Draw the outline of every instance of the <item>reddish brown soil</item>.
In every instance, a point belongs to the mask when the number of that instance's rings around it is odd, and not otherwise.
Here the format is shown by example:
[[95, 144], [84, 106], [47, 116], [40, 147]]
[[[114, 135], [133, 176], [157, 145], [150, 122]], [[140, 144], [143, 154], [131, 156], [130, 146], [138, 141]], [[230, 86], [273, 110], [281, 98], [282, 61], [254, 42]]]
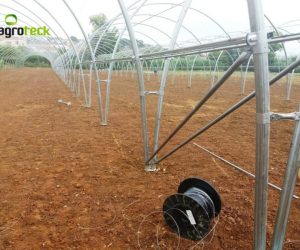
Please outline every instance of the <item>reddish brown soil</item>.
[[[253, 238], [254, 181], [190, 144], [176, 153], [161, 164], [157, 173], [144, 173], [137, 81], [124, 76], [115, 76], [112, 85], [111, 111], [109, 127], [100, 127], [95, 97], [93, 107], [89, 109], [83, 107], [82, 103], [57, 77], [50, 69], [21, 69], [16, 71], [0, 72], [0, 249], [139, 249], [158, 249], [157, 241], [162, 249], [175, 249], [179, 238], [174, 234], [169, 232], [162, 219], [161, 208], [165, 198], [176, 192], [178, 184], [187, 177], [197, 176], [211, 182], [220, 192], [223, 202], [223, 207], [214, 233], [205, 243], [204, 249], [251, 249]], [[255, 151], [255, 102], [252, 101], [194, 141], [254, 173]], [[191, 89], [186, 87], [186, 78], [180, 77], [175, 85], [169, 84], [167, 88], [161, 134], [161, 140], [166, 137], [209, 87], [208, 79], [195, 79]], [[238, 79], [232, 77], [220, 90], [187, 125], [166, 150], [241, 98]], [[286, 121], [272, 123], [270, 150], [270, 181], [278, 185], [282, 184], [294, 123]], [[285, 83], [272, 87], [272, 111], [291, 112], [296, 110], [300, 96], [300, 86], [294, 86], [291, 102], [283, 101]], [[300, 213], [300, 200], [293, 200], [286, 240], [295, 242], [285, 244], [285, 249], [299, 249], [300, 231], [299, 223]], [[270, 189], [269, 196], [268, 230], [267, 237], [270, 244], [279, 196], [278, 192]], [[156, 97], [151, 96], [148, 103], [150, 130], [153, 126]], [[188, 249], [194, 247], [197, 243], [182, 239], [179, 243], [179, 249]], [[74, 104], [69, 108], [57, 103], [58, 98], [70, 101]], [[152, 90], [157, 87], [157, 83], [147, 83], [147, 89]], [[247, 93], [253, 89], [253, 84], [247, 84]], [[295, 192], [300, 195], [299, 181]], [[199, 242], [195, 249], [201, 249], [203, 244]]]

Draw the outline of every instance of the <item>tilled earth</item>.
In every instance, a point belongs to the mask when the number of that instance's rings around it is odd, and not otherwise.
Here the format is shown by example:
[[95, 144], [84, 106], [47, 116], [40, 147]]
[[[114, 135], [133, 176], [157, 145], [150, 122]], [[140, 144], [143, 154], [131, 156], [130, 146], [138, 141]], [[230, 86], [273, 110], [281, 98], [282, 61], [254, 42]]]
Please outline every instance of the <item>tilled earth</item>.
[[[104, 127], [99, 125], [96, 95], [93, 98], [93, 108], [85, 108], [81, 98], [77, 98], [50, 69], [21, 69], [0, 72], [0, 249], [176, 249], [226, 249], [251, 249], [253, 240], [254, 180], [235, 170], [196, 147], [191, 143], [161, 163], [157, 173], [146, 173], [144, 169], [138, 89], [137, 81], [124, 73], [113, 76], [109, 125]], [[223, 206], [214, 231], [202, 243], [180, 239], [165, 226], [161, 210], [164, 200], [170, 195], [176, 193], [179, 182], [191, 176], [197, 176], [213, 184], [222, 197]], [[255, 157], [255, 99], [196, 139], [197, 143], [254, 173]], [[192, 88], [187, 88], [187, 77], [178, 75], [174, 84], [171, 78], [166, 90], [160, 142], [164, 139], [193, 107], [211, 85], [206, 75], [194, 77]], [[205, 124], [241, 98], [238, 77], [232, 77], [195, 116], [162, 153], [166, 152], [188, 135]], [[272, 123], [270, 149], [270, 181], [281, 187], [295, 122], [281, 121]], [[273, 112], [294, 112], [299, 108], [300, 86], [294, 85], [291, 101], [284, 101], [285, 83], [284, 79], [271, 89], [271, 106]], [[293, 199], [286, 239], [285, 249], [300, 249], [300, 201]], [[270, 245], [279, 197], [279, 192], [270, 188], [269, 193], [267, 238]], [[152, 135], [156, 104], [156, 96], [148, 96], [149, 129]], [[146, 84], [146, 90], [155, 90], [159, 86], [155, 75]], [[246, 92], [253, 90], [253, 79], [248, 78]], [[70, 107], [57, 103], [58, 99], [73, 102]], [[295, 193], [300, 195], [299, 179]]]

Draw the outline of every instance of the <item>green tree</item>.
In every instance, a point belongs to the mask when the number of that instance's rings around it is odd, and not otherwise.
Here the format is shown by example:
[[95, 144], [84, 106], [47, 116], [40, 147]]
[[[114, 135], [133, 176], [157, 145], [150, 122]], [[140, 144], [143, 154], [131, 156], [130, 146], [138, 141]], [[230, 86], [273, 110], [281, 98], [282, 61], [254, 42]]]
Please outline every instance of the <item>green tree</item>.
[[[106, 30], [104, 35], [101, 34], [101, 41], [99, 42], [98, 43], [99, 35], [94, 36], [91, 41], [91, 44], [95, 46], [97, 45], [97, 50], [95, 55], [96, 57], [100, 55], [112, 53], [116, 44], [116, 43], [118, 36], [118, 30], [115, 28], [111, 29]], [[103, 25], [107, 24], [107, 18], [105, 14], [101, 13], [97, 15], [90, 16], [90, 24], [91, 24], [93, 28], [93, 32], [95, 32], [100, 29]]]
[[75, 42], [75, 44], [79, 42], [79, 39], [75, 36], [70, 36], [70, 40], [71, 39], [74, 44]]
[[89, 20], [90, 18], [90, 24], [91, 24], [93, 28], [93, 32], [94, 32], [101, 27], [106, 23], [107, 23], [107, 18], [105, 14], [101, 13], [96, 15], [90, 16]]

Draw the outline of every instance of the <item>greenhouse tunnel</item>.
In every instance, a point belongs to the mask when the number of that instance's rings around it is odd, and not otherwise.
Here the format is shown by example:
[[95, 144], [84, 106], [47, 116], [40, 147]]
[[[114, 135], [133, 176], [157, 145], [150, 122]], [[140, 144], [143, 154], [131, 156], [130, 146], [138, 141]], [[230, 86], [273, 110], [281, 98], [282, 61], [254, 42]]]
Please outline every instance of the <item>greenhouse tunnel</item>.
[[[111, 90], [115, 80], [125, 80], [138, 87], [136, 95], [139, 99], [139, 112], [141, 140], [139, 144], [143, 150], [140, 162], [144, 167], [146, 172], [157, 172], [162, 162], [180, 150], [184, 152], [185, 146], [255, 97], [256, 104], [256, 142], [254, 236], [254, 249], [266, 249], [267, 233], [266, 221], [267, 217], [268, 164], [269, 160], [270, 123], [276, 120], [293, 119], [297, 122], [299, 117], [286, 116], [273, 114], [270, 109], [270, 86], [281, 80], [284, 91], [281, 98], [286, 102], [290, 100], [295, 86], [299, 84], [300, 46], [300, 24], [299, 19], [278, 23], [278, 17], [268, 13], [264, 13], [262, 1], [256, 0], [241, 1], [238, 5], [244, 17], [240, 24], [230, 21], [231, 27], [211, 8], [192, 0], [166, 0], [162, 2], [154, 0], [117, 0], [118, 14], [102, 23], [91, 32], [87, 29], [86, 21], [80, 19], [79, 8], [73, 8], [73, 1], [59, 0], [55, 8], [46, 1], [31, 0], [26, 2], [18, 0], [1, 0], [0, 5], [1, 9], [0, 18], [2, 27], [9, 28], [11, 24], [5, 23], [6, 13], [14, 13], [18, 18], [17, 27], [48, 27], [50, 35], [42, 36], [35, 35], [8, 39], [0, 38], [0, 74], [9, 71], [18, 71], [25, 67], [50, 67], [60, 80], [90, 112], [97, 109], [99, 130], [105, 129], [110, 126], [110, 117], [118, 110], [110, 105], [114, 100], [114, 94]], [[184, 130], [186, 125], [213, 95], [214, 96], [228, 78], [236, 80], [235, 90], [239, 92], [239, 100], [206, 124], [199, 123], [199, 128], [174, 143], [178, 133]], [[182, 87], [179, 83], [184, 82], [184, 87], [181, 91], [193, 90], [199, 84], [199, 78], [208, 83], [204, 93], [178, 121], [176, 126], [168, 128], [165, 111], [171, 105], [165, 101], [169, 88], [178, 88]], [[295, 184], [293, 165], [299, 147], [293, 149], [296, 153], [289, 158], [288, 169], [282, 190], [280, 203], [272, 243], [272, 249], [281, 249], [286, 231], [288, 214]], [[74, 37], [70, 30], [67, 20], [75, 27], [80, 38]], [[227, 12], [228, 18], [236, 13], [233, 5]], [[153, 105], [155, 112], [149, 112], [149, 105]], [[298, 139], [296, 130], [294, 140]], [[216, 3], [222, 7], [225, 3]], [[267, 7], [273, 5], [268, 2]]]

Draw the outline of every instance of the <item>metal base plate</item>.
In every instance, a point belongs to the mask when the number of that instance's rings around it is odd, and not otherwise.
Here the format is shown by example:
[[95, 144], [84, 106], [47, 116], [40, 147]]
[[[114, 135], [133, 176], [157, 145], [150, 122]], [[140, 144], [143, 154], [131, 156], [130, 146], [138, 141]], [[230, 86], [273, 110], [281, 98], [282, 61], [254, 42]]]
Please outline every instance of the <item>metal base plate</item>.
[[157, 169], [156, 164], [150, 164], [145, 166], [145, 171], [148, 172], [157, 172]]
[[106, 122], [100, 122], [100, 125], [103, 126], [107, 126], [109, 124]]

